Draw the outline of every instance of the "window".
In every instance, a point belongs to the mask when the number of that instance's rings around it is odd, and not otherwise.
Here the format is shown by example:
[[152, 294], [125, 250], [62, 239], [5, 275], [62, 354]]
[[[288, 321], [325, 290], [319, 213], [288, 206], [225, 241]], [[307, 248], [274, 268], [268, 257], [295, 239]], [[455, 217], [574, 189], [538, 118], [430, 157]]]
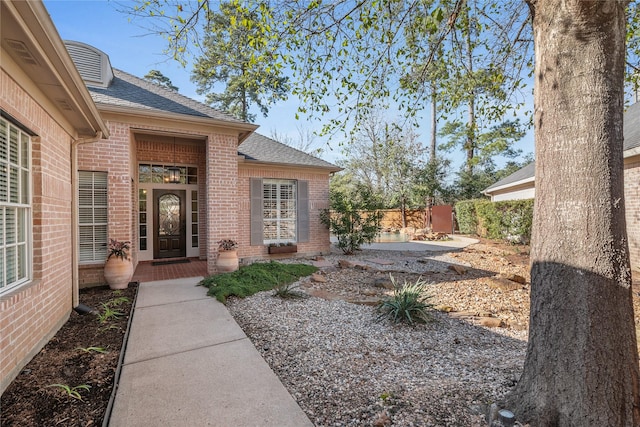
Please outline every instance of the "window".
[[[153, 183], [160, 184], [169, 182], [169, 169], [175, 166], [160, 164], [139, 164], [138, 179], [139, 183]], [[197, 184], [197, 168], [195, 167], [177, 166], [180, 170], [180, 184]]]
[[263, 219], [264, 223], [263, 234], [263, 239], [265, 243], [279, 242], [296, 242], [296, 181], [285, 181], [263, 180]]
[[79, 263], [85, 263], [105, 262], [107, 254], [107, 201], [108, 197], [107, 182], [107, 172], [95, 172], [79, 171], [79, 192], [78, 196], [79, 212]]
[[251, 202], [250, 209], [251, 225], [250, 229], [251, 245], [262, 245], [277, 242], [293, 242], [302, 243], [309, 242], [310, 237], [309, 232], [309, 182], [301, 180], [282, 180], [250, 178], [250, 194]]
[[28, 281], [31, 273], [31, 252], [29, 231], [31, 227], [30, 157], [30, 137], [20, 129], [4, 119], [0, 117], [0, 293]]

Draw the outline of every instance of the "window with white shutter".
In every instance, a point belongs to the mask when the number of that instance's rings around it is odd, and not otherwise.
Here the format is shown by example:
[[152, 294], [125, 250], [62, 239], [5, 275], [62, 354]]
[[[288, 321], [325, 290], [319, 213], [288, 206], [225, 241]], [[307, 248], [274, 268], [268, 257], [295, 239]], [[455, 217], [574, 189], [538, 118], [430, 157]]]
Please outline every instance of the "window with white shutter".
[[296, 181], [282, 180], [269, 180], [265, 179], [263, 182], [263, 233], [264, 243], [273, 243], [296, 242], [297, 232]]
[[79, 221], [79, 262], [84, 264], [102, 262], [106, 261], [107, 251], [107, 237], [108, 193], [107, 186], [108, 176], [106, 172], [99, 172], [79, 171], [78, 176], [79, 182], [78, 195]]
[[0, 295], [14, 287], [29, 281], [31, 277], [32, 260], [30, 239], [31, 221], [30, 146], [30, 139], [29, 135], [4, 118], [0, 118]]

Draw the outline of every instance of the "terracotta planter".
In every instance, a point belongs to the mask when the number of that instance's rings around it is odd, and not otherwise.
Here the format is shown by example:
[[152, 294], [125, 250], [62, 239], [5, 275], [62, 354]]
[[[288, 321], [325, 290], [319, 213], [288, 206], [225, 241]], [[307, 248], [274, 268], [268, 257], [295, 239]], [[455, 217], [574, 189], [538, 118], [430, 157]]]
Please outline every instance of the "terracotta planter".
[[238, 270], [239, 264], [238, 258], [236, 250], [219, 250], [216, 264], [218, 271], [223, 272], [232, 272]]
[[126, 289], [133, 275], [133, 266], [130, 259], [122, 259], [118, 257], [112, 256], [105, 262], [104, 274], [105, 280], [111, 289]]
[[269, 254], [275, 254], [292, 253], [296, 253], [297, 251], [297, 245], [289, 245], [287, 246], [269, 246], [268, 249]]

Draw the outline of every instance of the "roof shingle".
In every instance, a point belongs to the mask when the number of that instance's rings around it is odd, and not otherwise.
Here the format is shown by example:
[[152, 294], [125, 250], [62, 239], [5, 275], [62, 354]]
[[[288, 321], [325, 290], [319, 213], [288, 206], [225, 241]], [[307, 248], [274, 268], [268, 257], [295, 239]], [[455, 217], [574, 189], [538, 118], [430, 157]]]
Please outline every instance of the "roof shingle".
[[342, 169], [323, 160], [257, 133], [253, 133], [239, 146], [238, 150], [239, 154], [244, 156], [248, 160], [277, 164], [303, 166], [308, 166], [329, 169], [333, 171], [338, 171]]

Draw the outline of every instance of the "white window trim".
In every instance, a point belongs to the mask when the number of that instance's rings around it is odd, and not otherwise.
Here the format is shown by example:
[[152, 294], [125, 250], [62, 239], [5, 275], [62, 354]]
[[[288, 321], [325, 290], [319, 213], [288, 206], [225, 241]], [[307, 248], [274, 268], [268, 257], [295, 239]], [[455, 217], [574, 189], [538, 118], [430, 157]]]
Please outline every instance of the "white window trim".
[[[263, 217], [263, 240], [264, 244], [281, 243], [296, 243], [298, 238], [298, 205], [297, 194], [298, 190], [297, 185], [297, 180], [277, 179], [263, 179], [262, 182]], [[293, 211], [295, 215], [292, 219], [283, 219], [279, 217], [280, 210], [278, 209], [278, 218], [266, 218], [264, 210], [264, 185], [272, 185], [274, 184], [278, 185], [277, 198], [278, 203], [280, 200], [280, 190], [279, 192], [280, 185], [289, 185], [293, 186], [293, 200], [295, 204]], [[266, 238], [264, 231], [264, 223], [267, 221], [277, 221], [278, 235], [280, 228], [280, 222], [293, 222], [295, 233], [293, 239], [285, 239], [281, 238], [271, 239]]]
[[[33, 277], [33, 235], [32, 237], [33, 223], [32, 217], [33, 209], [32, 163], [32, 153], [31, 136], [20, 127], [5, 118], [0, 116], [0, 122], [6, 126], [7, 136], [7, 146], [10, 140], [11, 129], [15, 128], [18, 133], [18, 138], [22, 140], [23, 134], [27, 139], [27, 144], [26, 153], [28, 166], [25, 168], [20, 166], [19, 180], [23, 181], [22, 172], [26, 172], [27, 183], [20, 182], [18, 192], [22, 193], [22, 189], [25, 184], [28, 191], [26, 203], [17, 203], [8, 201], [0, 201], [0, 206], [3, 212], [0, 221], [0, 226], [4, 229], [4, 208], [16, 208], [25, 212], [25, 221], [24, 242], [16, 242], [13, 246], [18, 246], [22, 244], [26, 245], [25, 256], [25, 277], [8, 284], [6, 274], [6, 263], [5, 250], [7, 246], [5, 243], [6, 234], [3, 232], [0, 238], [0, 250], [2, 254], [0, 261], [2, 265], [0, 276], [0, 295], [6, 294], [15, 289], [32, 281]], [[9, 198], [10, 185], [7, 180], [7, 198]], [[7, 174], [7, 179], [10, 179], [9, 174]], [[10, 163], [9, 158], [6, 163]], [[17, 258], [15, 262], [20, 262]], [[17, 155], [21, 156], [20, 151]]]

